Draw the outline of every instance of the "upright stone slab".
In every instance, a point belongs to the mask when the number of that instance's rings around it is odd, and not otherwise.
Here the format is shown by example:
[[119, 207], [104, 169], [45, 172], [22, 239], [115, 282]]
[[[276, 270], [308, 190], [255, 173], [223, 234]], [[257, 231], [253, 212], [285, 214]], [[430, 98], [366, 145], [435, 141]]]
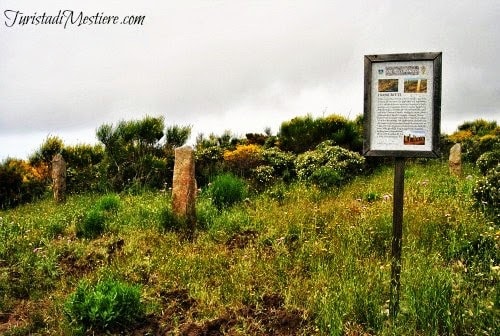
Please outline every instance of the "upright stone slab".
[[175, 215], [186, 220], [189, 229], [193, 232], [196, 219], [195, 206], [196, 188], [194, 151], [189, 145], [175, 149], [175, 157], [172, 192], [172, 208]]
[[461, 153], [461, 147], [460, 143], [455, 143], [450, 150], [449, 161], [449, 166], [450, 174], [456, 176], [461, 176], [462, 174]]
[[52, 160], [52, 180], [53, 196], [56, 203], [61, 203], [65, 202], [66, 198], [66, 164], [61, 154], [56, 154]]

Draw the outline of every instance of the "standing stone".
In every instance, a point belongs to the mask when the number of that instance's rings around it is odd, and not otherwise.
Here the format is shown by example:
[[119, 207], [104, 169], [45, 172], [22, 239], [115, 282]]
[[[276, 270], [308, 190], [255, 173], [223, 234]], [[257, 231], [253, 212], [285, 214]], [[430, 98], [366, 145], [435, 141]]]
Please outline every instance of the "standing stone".
[[52, 160], [52, 182], [53, 193], [54, 199], [56, 203], [61, 203], [65, 202], [66, 198], [66, 164], [61, 154], [56, 154]]
[[460, 143], [455, 143], [450, 150], [449, 161], [449, 166], [450, 174], [458, 177], [462, 175], [461, 154], [461, 147]]
[[173, 178], [172, 197], [172, 209], [174, 214], [179, 218], [186, 220], [187, 225], [189, 230], [193, 233], [196, 219], [195, 206], [196, 187], [194, 151], [189, 145], [175, 149], [175, 158]]

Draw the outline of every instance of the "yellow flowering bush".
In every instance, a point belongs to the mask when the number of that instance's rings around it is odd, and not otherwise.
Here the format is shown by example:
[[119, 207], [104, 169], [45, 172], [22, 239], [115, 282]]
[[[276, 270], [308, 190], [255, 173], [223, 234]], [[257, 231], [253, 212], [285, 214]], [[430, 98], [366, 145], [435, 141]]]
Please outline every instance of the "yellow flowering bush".
[[259, 166], [263, 162], [262, 149], [260, 146], [253, 144], [246, 145], [237, 145], [235, 150], [226, 150], [223, 155], [224, 161], [225, 166], [231, 171], [236, 174], [240, 176], [248, 176], [252, 170]]

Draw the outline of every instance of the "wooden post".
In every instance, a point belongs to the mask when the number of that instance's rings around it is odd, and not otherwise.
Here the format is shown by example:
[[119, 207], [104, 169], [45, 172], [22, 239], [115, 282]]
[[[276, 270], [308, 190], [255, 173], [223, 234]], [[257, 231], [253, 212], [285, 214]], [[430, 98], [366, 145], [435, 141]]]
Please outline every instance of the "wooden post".
[[392, 245], [391, 268], [391, 278], [390, 301], [390, 312], [391, 318], [395, 319], [397, 316], [399, 308], [400, 289], [401, 285], [400, 282], [402, 251], [402, 233], [403, 215], [404, 193], [404, 180], [405, 158], [401, 157], [395, 157], [395, 164], [394, 186], [393, 209], [393, 230]]

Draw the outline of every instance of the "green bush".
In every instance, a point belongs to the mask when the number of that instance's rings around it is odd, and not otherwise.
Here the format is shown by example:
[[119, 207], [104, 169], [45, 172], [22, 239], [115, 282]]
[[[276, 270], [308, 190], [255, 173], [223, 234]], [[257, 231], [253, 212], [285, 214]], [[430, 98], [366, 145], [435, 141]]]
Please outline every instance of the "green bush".
[[338, 115], [331, 115], [314, 119], [311, 115], [301, 117], [297, 117], [282, 123], [279, 132], [279, 139], [280, 147], [284, 150], [296, 153], [302, 153], [313, 148], [323, 141], [332, 140], [337, 144], [347, 147], [353, 150], [357, 150], [361, 149], [361, 134], [359, 124], [360, 120], [354, 121], [350, 121], [343, 117]]
[[110, 195], [103, 196], [97, 203], [97, 209], [104, 211], [115, 212], [119, 209], [120, 205], [120, 199], [118, 195], [114, 194], [108, 194]]
[[317, 146], [315, 150], [300, 154], [295, 161], [297, 175], [300, 180], [311, 182], [321, 187], [327, 187], [337, 185], [359, 174], [363, 171], [365, 159], [357, 153], [348, 150], [338, 146], [334, 146], [332, 141], [325, 141]]
[[473, 194], [475, 201], [476, 205], [484, 211], [488, 215], [490, 215], [497, 224], [500, 223], [500, 163], [494, 168], [490, 169], [487, 173], [485, 177], [477, 181], [476, 185], [473, 190]]
[[69, 296], [64, 305], [64, 312], [71, 325], [84, 332], [90, 329], [100, 332], [116, 330], [123, 330], [132, 327], [140, 321], [144, 315], [144, 308], [141, 302], [141, 292], [139, 287], [127, 284], [116, 280], [108, 279], [97, 282], [93, 287], [88, 281], [81, 281], [78, 286], [75, 292]]
[[104, 157], [104, 148], [100, 145], [95, 145], [79, 144], [74, 146], [65, 146], [62, 150], [62, 155], [67, 164], [67, 178], [66, 176], [67, 190], [70, 193], [77, 193], [89, 191], [101, 191], [103, 175], [102, 173], [100, 164]]
[[486, 175], [487, 171], [488, 171], [493, 168], [499, 164], [500, 164], [500, 147], [498, 150], [486, 152], [484, 153], [477, 159], [476, 164], [479, 169], [483, 175]]
[[200, 187], [208, 184], [211, 179], [221, 173], [223, 164], [223, 150], [221, 147], [213, 145], [215, 146], [197, 148], [195, 152], [195, 173], [197, 182]]
[[77, 237], [91, 239], [96, 237], [103, 233], [105, 229], [106, 223], [106, 218], [104, 213], [99, 209], [92, 209], [87, 212], [83, 219], [77, 222], [76, 227], [76, 233]]
[[326, 190], [332, 187], [337, 187], [341, 185], [344, 179], [340, 172], [329, 167], [324, 166], [317, 169], [313, 171], [309, 179], [310, 181], [321, 189]]
[[496, 121], [488, 121], [481, 119], [466, 122], [458, 127], [458, 131], [448, 137], [454, 142], [460, 142], [462, 145], [462, 160], [468, 162], [475, 163], [483, 153], [491, 151], [500, 150], [500, 127], [498, 126]]
[[262, 155], [264, 161], [266, 165], [272, 167], [274, 170], [274, 176], [278, 178], [282, 178], [286, 182], [290, 180], [295, 176], [295, 172], [294, 161], [296, 157], [293, 153], [281, 151], [278, 147], [266, 148], [268, 149], [263, 150]]
[[242, 201], [246, 197], [247, 193], [247, 187], [245, 182], [241, 179], [237, 177], [230, 173], [226, 173], [218, 176], [214, 179], [209, 187], [208, 191], [213, 203], [218, 210], [229, 207], [236, 203]]

